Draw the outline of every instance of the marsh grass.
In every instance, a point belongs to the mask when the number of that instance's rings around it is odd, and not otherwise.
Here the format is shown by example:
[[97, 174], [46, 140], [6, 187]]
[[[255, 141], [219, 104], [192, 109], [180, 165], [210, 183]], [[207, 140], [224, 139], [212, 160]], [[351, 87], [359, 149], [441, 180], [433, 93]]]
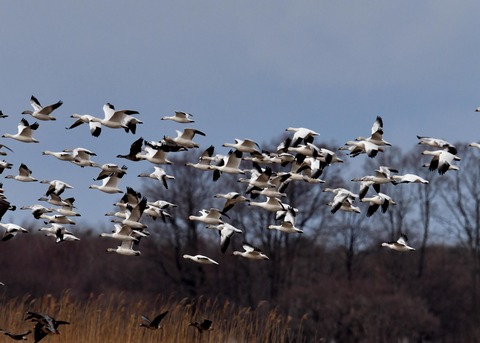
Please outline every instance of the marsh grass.
[[[302, 336], [302, 317], [296, 320], [282, 315], [267, 302], [261, 302], [254, 308], [237, 306], [227, 301], [202, 297], [191, 300], [187, 298], [177, 300], [174, 296], [168, 297], [161, 296], [147, 300], [140, 298], [136, 299], [122, 294], [104, 295], [92, 295], [87, 299], [77, 300], [68, 291], [59, 297], [48, 295], [38, 298], [27, 296], [2, 301], [0, 313], [0, 327], [15, 332], [25, 331], [33, 327], [32, 323], [23, 319], [27, 310], [49, 315], [57, 319], [68, 321], [72, 324], [60, 326], [61, 335], [52, 335], [44, 339], [45, 342], [79, 342], [83, 343], [132, 342], [140, 343], [159, 342], [209, 342], [213, 343], [224, 342], [285, 342], [298, 343], [307, 341]], [[149, 330], [140, 326], [142, 313], [150, 318], [166, 310], [170, 311], [162, 321], [162, 328], [158, 330]], [[206, 318], [214, 321], [214, 330], [200, 334], [195, 327], [188, 325], [192, 321], [201, 321]], [[33, 341], [33, 337], [29, 336], [29, 341]]]

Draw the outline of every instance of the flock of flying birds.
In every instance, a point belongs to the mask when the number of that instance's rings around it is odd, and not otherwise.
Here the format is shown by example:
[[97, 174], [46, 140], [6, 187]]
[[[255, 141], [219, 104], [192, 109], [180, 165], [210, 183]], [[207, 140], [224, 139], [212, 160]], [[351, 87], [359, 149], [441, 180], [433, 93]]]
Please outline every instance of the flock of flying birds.
[[[231, 149], [226, 155], [214, 154], [214, 145], [207, 148], [200, 154], [198, 161], [186, 163], [187, 167], [212, 174], [213, 181], [217, 181], [224, 174], [240, 175], [238, 181], [246, 184], [244, 193], [230, 192], [213, 196], [225, 200], [223, 208], [200, 209], [199, 215], [191, 214], [188, 218], [220, 233], [220, 251], [225, 254], [234, 234], [240, 235], [242, 231], [225, 221], [226, 213], [239, 203], [246, 203], [251, 206], [275, 213], [276, 223], [268, 226], [269, 230], [277, 230], [287, 234], [304, 233], [295, 225], [298, 210], [287, 203], [286, 187], [297, 182], [316, 184], [326, 182], [320, 178], [324, 170], [332, 164], [343, 162], [334, 151], [318, 146], [313, 140], [320, 134], [308, 128], [287, 127], [288, 137], [279, 144], [274, 152], [263, 151], [257, 143], [250, 139], [235, 139], [233, 143], [224, 143], [223, 146]], [[119, 245], [106, 251], [131, 256], [138, 256], [142, 253], [136, 248], [141, 240], [149, 236], [146, 224], [141, 221], [146, 217], [165, 219], [172, 216], [168, 211], [177, 205], [161, 199], [150, 201], [128, 185], [125, 192], [119, 185], [129, 168], [126, 164], [107, 163], [101, 164], [92, 161], [95, 152], [80, 147], [59, 151], [44, 150], [42, 154], [83, 167], [99, 168], [97, 183], [89, 187], [110, 194], [123, 194], [115, 204], [117, 210], [106, 214], [112, 216], [113, 232], [102, 232], [100, 236], [118, 241]], [[20, 163], [17, 175], [6, 175], [5, 178], [23, 182], [40, 182], [48, 185], [44, 196], [38, 200], [49, 203], [50, 207], [41, 204], [23, 205], [19, 209], [30, 210], [34, 218], [48, 225], [39, 229], [54, 238], [57, 243], [80, 240], [68, 228], [75, 223], [73, 218], [80, 215], [74, 208], [75, 197], [62, 197], [72, 186], [61, 180], [36, 180], [26, 163]], [[396, 203], [393, 198], [380, 190], [383, 184], [417, 183], [428, 184], [427, 180], [415, 174], [399, 175], [396, 169], [381, 165], [373, 174], [352, 179], [360, 184], [357, 193], [344, 188], [324, 188], [323, 192], [331, 192], [333, 196], [329, 204], [332, 214], [341, 211], [360, 213], [360, 207], [356, 204], [357, 200], [368, 204], [366, 216], [373, 216], [379, 208], [383, 213]], [[197, 135], [206, 136], [203, 132], [193, 128], [185, 128], [174, 137], [165, 136], [159, 141], [148, 141], [140, 137], [132, 143], [128, 153], [116, 156], [129, 162], [148, 161], [153, 165], [153, 172], [137, 175], [159, 181], [159, 186], [168, 189], [175, 176], [167, 174], [161, 165], [171, 165], [168, 155], [201, 147], [193, 140]], [[118, 129], [135, 134], [142, 121], [134, 116], [140, 112], [132, 110], [116, 110], [112, 104], [107, 103], [103, 106], [104, 118], [98, 118], [91, 115], [70, 115], [75, 120], [66, 130], [87, 125], [91, 135], [98, 138], [103, 128]], [[2, 137], [26, 143], [40, 143], [34, 136], [40, 122], [56, 121], [52, 113], [62, 105], [62, 101], [44, 107], [33, 95], [29, 101], [34, 110], [25, 110], [22, 114], [31, 116], [35, 122], [31, 123], [24, 117], [19, 121], [17, 134], [4, 133]], [[430, 146], [434, 150], [426, 150], [421, 154], [432, 157], [424, 166], [440, 174], [459, 169], [454, 163], [460, 160], [453, 145], [441, 139], [418, 136], [418, 143]], [[373, 158], [392, 144], [383, 139], [383, 120], [377, 115], [369, 136], [352, 139], [339, 149], [351, 157], [363, 154]], [[49, 333], [57, 332], [56, 322], [39, 315], [30, 314], [30, 319], [36, 321], [35, 330], [36, 342]], [[247, 242], [243, 242], [243, 251], [233, 251], [233, 255], [255, 260], [269, 260], [267, 254]], [[4, 230], [2, 241], [11, 240], [16, 234], [29, 231], [15, 223], [0, 223]], [[416, 250], [408, 245], [407, 237], [402, 233], [398, 241], [381, 243], [386, 247], [402, 252]], [[194, 123], [192, 114], [176, 111], [173, 115], [160, 118], [182, 124]], [[0, 189], [0, 219], [7, 211], [16, 209]], [[193, 255], [185, 254], [184, 258], [198, 263], [218, 265], [215, 260], [200, 254]], [[157, 326], [165, 312], [150, 322], [145, 316], [143, 326]], [[13, 165], [4, 160], [0, 164], [0, 174], [6, 169], [12, 169]], [[211, 328], [208, 321], [191, 325]], [[0, 145], [0, 149], [12, 150], [5, 145]], [[0, 118], [7, 117], [0, 110]], [[0, 150], [1, 155], [8, 155], [4, 150]], [[253, 166], [249, 169], [243, 168], [247, 164]], [[480, 147], [473, 142], [471, 146]]]

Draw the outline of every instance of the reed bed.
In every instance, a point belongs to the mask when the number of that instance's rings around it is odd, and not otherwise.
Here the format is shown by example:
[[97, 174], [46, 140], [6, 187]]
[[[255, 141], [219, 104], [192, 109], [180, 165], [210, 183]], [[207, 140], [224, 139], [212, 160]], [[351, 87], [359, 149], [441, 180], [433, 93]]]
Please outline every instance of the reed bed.
[[[32, 323], [24, 320], [26, 311], [33, 311], [52, 316], [57, 319], [69, 321], [71, 325], [63, 325], [59, 328], [61, 335], [49, 335], [41, 342], [79, 342], [83, 343], [114, 342], [140, 342], [144, 343], [155, 342], [207, 342], [215, 343], [224, 342], [234, 343], [253, 342], [278, 342], [299, 343], [308, 341], [302, 334], [302, 317], [296, 320], [281, 314], [267, 302], [260, 302], [255, 308], [241, 307], [224, 300], [206, 298], [201, 296], [195, 299], [177, 299], [173, 296], [168, 297], [162, 296], [147, 300], [121, 294], [104, 295], [106, 294], [91, 295], [86, 299], [75, 299], [69, 291], [58, 297], [47, 295], [37, 298], [26, 296], [2, 301], [0, 313], [0, 328], [15, 332], [25, 331], [33, 327]], [[150, 318], [166, 310], [170, 311], [162, 321], [162, 328], [158, 330], [149, 330], [140, 326], [142, 313]], [[214, 321], [214, 330], [201, 333], [194, 327], [188, 325], [192, 321], [202, 321], [206, 318]], [[33, 341], [33, 336], [29, 336], [29, 341]], [[309, 342], [316, 341], [310, 337]]]

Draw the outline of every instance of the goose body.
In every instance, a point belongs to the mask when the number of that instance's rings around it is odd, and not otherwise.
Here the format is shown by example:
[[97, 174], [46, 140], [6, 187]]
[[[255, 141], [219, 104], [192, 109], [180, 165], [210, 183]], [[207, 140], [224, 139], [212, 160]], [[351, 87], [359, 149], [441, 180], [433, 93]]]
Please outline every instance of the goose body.
[[175, 179], [175, 177], [167, 174], [164, 169], [156, 166], [155, 165], [153, 173], [142, 173], [137, 176], [140, 177], [146, 177], [154, 179], [159, 180], [166, 189], [168, 189], [168, 187], [167, 180], [171, 179]]
[[233, 150], [235, 151], [230, 151], [228, 155], [223, 158], [220, 162], [215, 165], [209, 165], [209, 169], [213, 170], [214, 172], [213, 180], [216, 181], [220, 178], [221, 173], [236, 174], [245, 174], [244, 170], [240, 169], [240, 166], [242, 158], [242, 152], [238, 150]]
[[393, 175], [392, 178], [394, 182], [394, 184], [403, 183], [416, 183], [429, 184], [429, 181], [417, 175], [413, 174], [405, 174], [403, 175]]
[[437, 170], [440, 175], [445, 174], [449, 170], [453, 169], [458, 170], [458, 167], [451, 162], [455, 161], [459, 161], [462, 159], [451, 152], [446, 150], [426, 150], [422, 152], [422, 155], [428, 155], [433, 156], [429, 164], [429, 171], [433, 171]]
[[107, 248], [106, 252], [114, 252], [118, 254], [129, 256], [140, 256], [142, 252], [135, 250], [133, 250], [133, 243], [135, 243], [131, 240], [124, 240], [126, 241], [122, 241], [121, 245], [116, 247], [117, 248]]
[[401, 234], [400, 238], [396, 241], [392, 242], [385, 242], [381, 244], [382, 247], [386, 247], [390, 249], [402, 252], [414, 251], [415, 249], [414, 248], [409, 246], [408, 243], [408, 239], [406, 235], [402, 234]]
[[87, 114], [82, 115], [78, 114], [72, 114], [71, 117], [76, 119], [76, 121], [68, 127], [65, 129], [72, 129], [79, 126], [83, 124], [88, 124], [91, 135], [98, 138], [101, 133], [101, 123], [96, 121], [94, 121], [94, 116]]
[[221, 220], [222, 212], [215, 208], [210, 208], [212, 209], [208, 210], [203, 209], [199, 211], [201, 216], [197, 216], [191, 215], [187, 218], [192, 221], [197, 221], [202, 222], [208, 225], [216, 225], [221, 224], [224, 222]]
[[74, 157], [72, 153], [70, 152], [62, 151], [58, 152], [54, 152], [49, 150], [46, 150], [42, 152], [42, 155], [49, 155], [54, 157], [60, 160], [65, 161], [73, 161], [74, 159]]
[[73, 186], [70, 185], [63, 181], [59, 180], [41, 180], [40, 183], [47, 184], [49, 185], [45, 195], [48, 196], [52, 193], [54, 193], [59, 196], [66, 190], [64, 189], [73, 189]]
[[45, 315], [38, 313], [27, 311], [26, 314], [25, 320], [30, 320], [36, 323], [34, 327], [34, 342], [38, 342], [46, 336], [50, 334], [60, 334], [58, 327], [61, 325], [70, 324], [69, 322], [61, 320], [57, 320], [51, 316]]
[[382, 212], [385, 213], [390, 205], [396, 205], [396, 202], [389, 196], [383, 193], [378, 193], [378, 194], [374, 196], [369, 198], [365, 197], [360, 201], [365, 202], [369, 202], [369, 206], [367, 212], [367, 217], [371, 216], [376, 212], [379, 207], [381, 207]]
[[39, 125], [37, 122], [34, 123], [30, 125], [26, 119], [22, 118], [19, 124], [18, 125], [18, 130], [16, 134], [12, 134], [6, 133], [1, 136], [5, 138], [10, 138], [21, 142], [28, 143], [39, 143], [39, 141], [33, 137], [33, 135], [34, 131], [38, 129]]
[[155, 330], [160, 329], [161, 327], [160, 323], [163, 318], [168, 314], [168, 310], [156, 316], [151, 320], [147, 317], [143, 315], [141, 316], [142, 322], [139, 326], [144, 327], [148, 329]]
[[103, 107], [104, 115], [104, 119], [95, 117], [90, 118], [91, 121], [99, 123], [104, 126], [115, 129], [123, 128], [128, 133], [130, 130], [134, 135], [136, 131], [136, 124], [140, 124], [144, 123], [131, 115], [138, 114], [138, 111], [128, 110], [115, 110], [115, 107], [110, 103], [106, 103]]
[[196, 321], [189, 324], [189, 326], [193, 326], [197, 328], [197, 329], [201, 334], [204, 330], [205, 331], [213, 330], [213, 323], [211, 320], [205, 319], [201, 323]]
[[195, 121], [192, 119], [193, 115], [189, 113], [181, 111], [175, 111], [175, 114], [172, 116], [165, 116], [160, 119], [163, 120], [171, 120], [180, 123], [192, 123]]
[[119, 181], [121, 177], [115, 173], [113, 173], [109, 175], [111, 176], [105, 177], [107, 178], [102, 179], [102, 183], [101, 185], [93, 184], [88, 187], [91, 189], [97, 189], [108, 194], [121, 193], [123, 192], [118, 186]]
[[22, 182], [32, 182], [39, 181], [31, 175], [32, 171], [23, 163], [19, 166], [19, 171], [17, 175], [6, 175], [5, 178], [9, 179], [13, 179]]
[[20, 232], [24, 233], [28, 233], [28, 230], [19, 225], [11, 223], [0, 223], [0, 226], [4, 228], [5, 230], [2, 236], [1, 240], [4, 241], [10, 240], [12, 238], [18, 233]]
[[261, 250], [253, 246], [246, 242], [245, 243], [244, 241], [243, 246], [244, 251], [234, 251], [232, 255], [236, 255], [244, 257], [249, 259], [260, 260], [269, 260], [268, 256], [264, 254]]
[[235, 139], [235, 143], [225, 143], [221, 145], [225, 147], [230, 147], [244, 153], [256, 153], [254, 152], [260, 153], [260, 146], [254, 141], [250, 139]]
[[213, 264], [218, 265], [219, 263], [212, 259], [206, 256], [202, 255], [193, 255], [184, 254], [183, 257], [185, 259], [189, 259], [195, 262], [202, 264]]
[[61, 100], [56, 103], [46, 106], [43, 107], [37, 99], [37, 98], [32, 95], [30, 101], [31, 106], [33, 107], [34, 111], [28, 110], [23, 111], [22, 114], [28, 114], [37, 119], [40, 120], [46, 121], [51, 120], [55, 120], [57, 119], [50, 114], [56, 109], [60, 107], [63, 103]]
[[188, 162], [184, 165], [189, 166], [203, 171], [210, 170], [210, 163], [212, 162], [210, 158], [211, 158], [214, 152], [214, 146], [212, 145], [202, 152], [197, 163]]
[[198, 148], [199, 146], [198, 144], [193, 141], [193, 139], [196, 135], [200, 135], [205, 136], [205, 133], [202, 132], [198, 130], [190, 128], [187, 128], [182, 131], [180, 131], [176, 130], [177, 136], [173, 138], [171, 137], [165, 136], [164, 139], [166, 142], [171, 144], [180, 146], [184, 148]]

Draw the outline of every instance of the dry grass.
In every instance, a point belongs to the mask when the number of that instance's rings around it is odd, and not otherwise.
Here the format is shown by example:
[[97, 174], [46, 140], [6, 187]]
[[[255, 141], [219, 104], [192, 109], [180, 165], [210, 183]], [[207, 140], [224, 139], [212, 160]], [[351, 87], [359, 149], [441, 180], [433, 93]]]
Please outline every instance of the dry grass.
[[[247, 307], [239, 307], [227, 302], [198, 297], [195, 302], [185, 299], [178, 301], [173, 298], [159, 297], [150, 301], [133, 299], [121, 294], [91, 296], [86, 300], [75, 300], [70, 293], [66, 292], [59, 298], [49, 295], [34, 299], [29, 296], [3, 301], [0, 314], [0, 327], [15, 332], [24, 331], [32, 327], [32, 323], [24, 320], [25, 312], [29, 310], [49, 315], [57, 319], [69, 321], [71, 325], [60, 325], [60, 335], [53, 335], [45, 338], [44, 342], [80, 342], [84, 343], [113, 342], [174, 342], [178, 343], [187, 342], [290, 342], [294, 343], [305, 342], [301, 338], [301, 319], [293, 323], [292, 319], [281, 315], [266, 302], [262, 302], [254, 309]], [[162, 330], [149, 330], [138, 326], [141, 322], [140, 315], [144, 314], [151, 318], [165, 310], [170, 311], [162, 322]], [[189, 325], [190, 321], [202, 321], [205, 317], [214, 321], [214, 330], [200, 334], [195, 328]], [[293, 325], [300, 329], [292, 330]], [[29, 336], [29, 341], [33, 341], [33, 337]]]

